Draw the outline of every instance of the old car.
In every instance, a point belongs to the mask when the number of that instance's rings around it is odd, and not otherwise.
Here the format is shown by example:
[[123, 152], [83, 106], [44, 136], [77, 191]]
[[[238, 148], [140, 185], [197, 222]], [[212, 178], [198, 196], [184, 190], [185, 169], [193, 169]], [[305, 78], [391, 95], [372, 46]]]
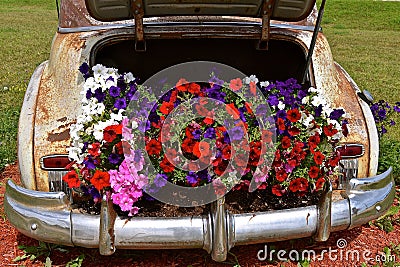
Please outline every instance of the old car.
[[[54, 36], [49, 59], [37, 67], [28, 86], [20, 116], [18, 136], [18, 158], [22, 186], [8, 180], [4, 203], [8, 220], [23, 234], [45, 242], [100, 249], [101, 254], [110, 255], [117, 249], [158, 249], [203, 248], [217, 261], [224, 261], [233, 246], [310, 237], [320, 241], [327, 240], [331, 232], [354, 228], [381, 216], [391, 205], [394, 198], [394, 184], [390, 169], [377, 175], [379, 148], [378, 134], [368, 103], [371, 97], [362, 91], [340, 65], [334, 61], [327, 41], [320, 27], [325, 1], [317, 11], [315, 0], [289, 1], [281, 0], [209, 1], [92, 0], [61, 0], [58, 30]], [[70, 128], [79, 117], [82, 85], [84, 80], [78, 70], [86, 62], [90, 67], [101, 64], [126, 72], [130, 71], [144, 81], [163, 70], [175, 65], [194, 61], [205, 62], [216, 62], [235, 68], [249, 75], [253, 74], [265, 81], [296, 79], [306, 86], [320, 89], [334, 107], [343, 107], [348, 115], [349, 134], [341, 140], [337, 147], [340, 152], [340, 175], [337, 187], [326, 186], [322, 197], [317, 204], [287, 209], [251, 212], [236, 214], [226, 210], [223, 198], [216, 199], [205, 214], [174, 217], [134, 217], [127, 219], [112, 212], [113, 206], [103, 205], [98, 215], [73, 209], [74, 195], [63, 180], [71, 162], [67, 150], [71, 143]]]

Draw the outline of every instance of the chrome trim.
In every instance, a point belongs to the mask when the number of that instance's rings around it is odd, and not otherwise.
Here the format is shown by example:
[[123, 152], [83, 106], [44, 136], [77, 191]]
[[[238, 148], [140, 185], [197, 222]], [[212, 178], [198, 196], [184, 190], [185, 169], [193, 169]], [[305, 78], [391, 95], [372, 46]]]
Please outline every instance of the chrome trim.
[[[212, 254], [214, 259], [220, 261], [225, 260], [224, 255], [235, 245], [243, 245], [279, 241], [314, 236], [320, 232], [323, 240], [330, 231], [338, 231], [356, 227], [381, 216], [392, 204], [395, 194], [395, 186], [392, 174], [392, 167], [385, 172], [373, 177], [358, 179], [351, 179], [347, 189], [347, 197], [343, 199], [332, 201], [331, 206], [330, 224], [326, 213], [315, 205], [305, 207], [273, 211], [238, 214], [232, 214], [223, 209], [223, 202], [219, 203], [210, 214], [201, 216], [164, 218], [140, 217], [134, 217], [129, 220], [117, 217], [114, 223], [114, 246], [109, 244], [109, 248], [140, 249], [171, 249], [202, 248]], [[34, 191], [26, 189], [8, 180], [4, 201], [4, 209], [9, 220], [21, 233], [39, 240], [66, 245], [73, 245], [92, 248], [100, 246], [100, 226], [108, 223], [100, 223], [100, 216], [72, 212], [65, 193], [53, 193]], [[329, 211], [329, 200], [322, 205]], [[105, 238], [107, 242], [113, 240]]]

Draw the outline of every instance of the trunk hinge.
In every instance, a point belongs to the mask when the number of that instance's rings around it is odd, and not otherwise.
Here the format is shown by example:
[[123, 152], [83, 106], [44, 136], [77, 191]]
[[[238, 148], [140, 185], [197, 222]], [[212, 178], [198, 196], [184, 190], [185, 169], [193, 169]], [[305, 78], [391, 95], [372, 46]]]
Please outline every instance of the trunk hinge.
[[306, 64], [303, 70], [303, 75], [302, 84], [306, 84], [305, 83], [307, 79], [307, 76], [310, 64], [311, 64], [312, 57], [316, 42], [317, 37], [320, 30], [320, 27], [324, 11], [325, 4], [326, 0], [322, 0], [321, 5], [319, 10], [317, 19], [312, 38], [308, 52], [306, 62]]
[[133, 0], [132, 3], [132, 11], [134, 16], [135, 24], [135, 50], [138, 51], [142, 51], [142, 52], [146, 51], [146, 43], [144, 37], [144, 31], [143, 22], [144, 12], [143, 1], [141, 0]]
[[268, 44], [270, 32], [270, 22], [273, 10], [275, 0], [265, 0], [262, 10], [262, 23], [261, 36], [257, 49], [262, 50], [268, 50]]

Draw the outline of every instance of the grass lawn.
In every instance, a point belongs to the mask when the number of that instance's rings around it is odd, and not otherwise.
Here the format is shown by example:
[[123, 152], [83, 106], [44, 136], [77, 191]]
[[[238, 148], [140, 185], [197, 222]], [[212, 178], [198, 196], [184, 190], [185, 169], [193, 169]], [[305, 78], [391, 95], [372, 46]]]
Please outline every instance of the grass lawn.
[[[349, 73], [362, 89], [369, 89], [376, 99], [385, 99], [393, 103], [400, 100], [400, 95], [397, 91], [400, 87], [400, 65], [399, 61], [400, 23], [399, 2], [376, 1], [370, 0], [328, 0], [322, 26], [331, 46], [334, 57]], [[55, 1], [45, 0], [2, 0], [0, 4], [0, 63], [0, 117], [0, 171], [5, 165], [16, 161], [16, 141], [18, 117], [25, 90], [32, 72], [40, 63], [48, 58], [52, 38], [57, 28], [57, 17]], [[384, 139], [390, 144], [400, 142], [400, 127], [395, 126], [392, 132]], [[386, 153], [399, 155], [400, 153]]]

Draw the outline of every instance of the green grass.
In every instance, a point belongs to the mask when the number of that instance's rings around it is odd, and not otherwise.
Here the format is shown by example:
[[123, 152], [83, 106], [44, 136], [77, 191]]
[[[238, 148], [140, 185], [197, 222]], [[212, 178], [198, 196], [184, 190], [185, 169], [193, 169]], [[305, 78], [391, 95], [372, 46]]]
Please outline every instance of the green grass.
[[[392, 103], [400, 100], [400, 65], [399, 60], [400, 52], [399, 48], [400, 40], [400, 23], [399, 2], [390, 2], [367, 0], [328, 0], [322, 26], [331, 46], [334, 57], [349, 73], [362, 89], [369, 89], [377, 99], [385, 99]], [[55, 4], [54, 0], [2, 0], [0, 4], [0, 63], [0, 116], [0, 170], [7, 164], [16, 161], [16, 140], [19, 111], [23, 100], [23, 95], [32, 73], [40, 63], [48, 58], [51, 42], [57, 27], [57, 17]], [[400, 126], [396, 126], [388, 136], [389, 141], [400, 142]]]
[[14, 162], [16, 159], [16, 143], [17, 127], [20, 108], [22, 104], [25, 91], [31, 75], [34, 70], [40, 63], [48, 58], [51, 42], [57, 27], [57, 16], [55, 2], [50, 0], [2, 0], [0, 4], [0, 99], [0, 170], [7, 164]]

